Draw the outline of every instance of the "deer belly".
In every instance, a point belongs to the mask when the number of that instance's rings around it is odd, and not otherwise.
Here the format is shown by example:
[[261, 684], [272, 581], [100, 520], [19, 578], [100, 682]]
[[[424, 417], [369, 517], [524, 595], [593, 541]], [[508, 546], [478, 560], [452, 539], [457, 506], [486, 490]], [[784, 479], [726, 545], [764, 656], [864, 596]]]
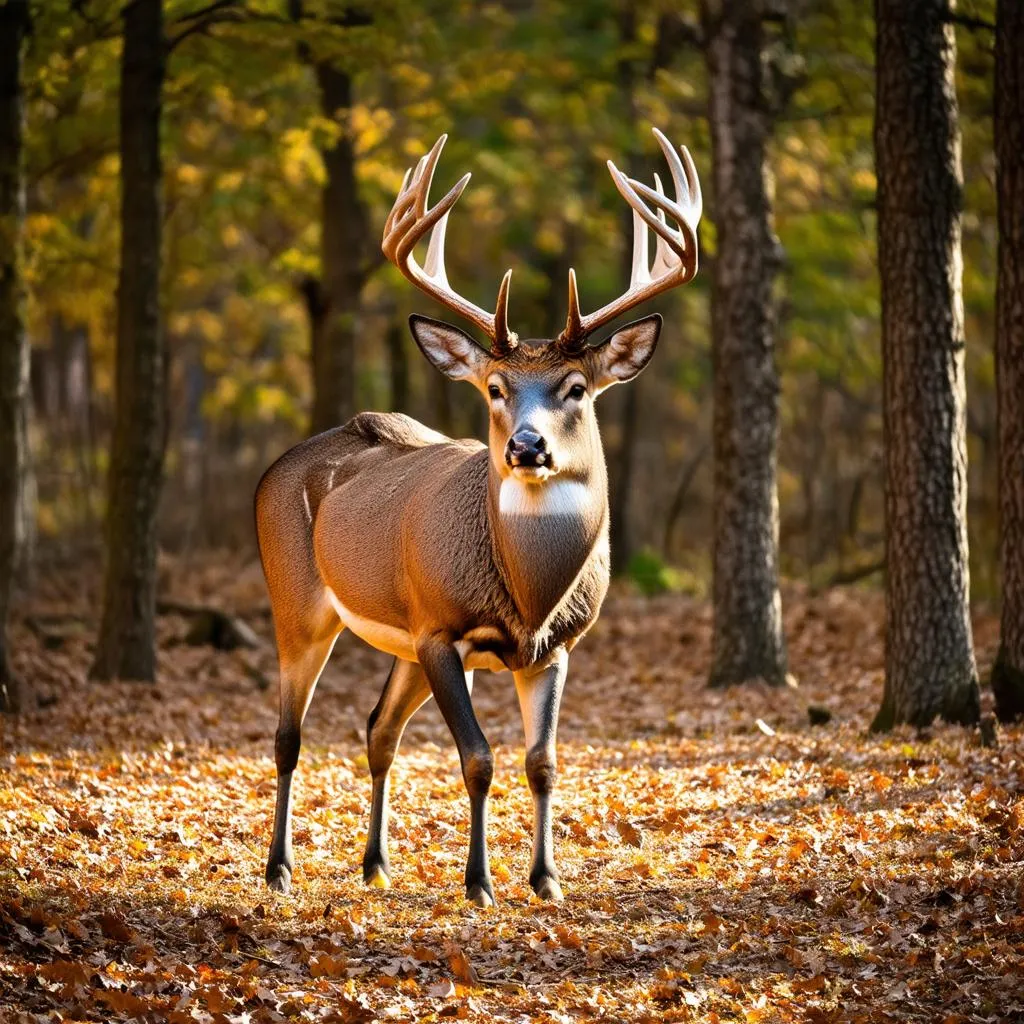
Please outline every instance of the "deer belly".
[[411, 634], [403, 629], [375, 621], [350, 610], [340, 601], [332, 589], [328, 586], [326, 593], [329, 600], [345, 627], [372, 647], [410, 662], [417, 662], [417, 658]]

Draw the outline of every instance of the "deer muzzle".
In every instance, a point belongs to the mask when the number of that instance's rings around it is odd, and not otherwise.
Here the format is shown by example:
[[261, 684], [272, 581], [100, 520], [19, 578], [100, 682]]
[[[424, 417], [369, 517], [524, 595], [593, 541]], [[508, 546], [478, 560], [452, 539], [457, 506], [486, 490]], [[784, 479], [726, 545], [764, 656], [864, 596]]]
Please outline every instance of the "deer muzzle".
[[542, 435], [530, 429], [521, 429], [511, 436], [505, 448], [505, 457], [507, 465], [514, 470], [552, 470], [551, 455], [546, 441]]

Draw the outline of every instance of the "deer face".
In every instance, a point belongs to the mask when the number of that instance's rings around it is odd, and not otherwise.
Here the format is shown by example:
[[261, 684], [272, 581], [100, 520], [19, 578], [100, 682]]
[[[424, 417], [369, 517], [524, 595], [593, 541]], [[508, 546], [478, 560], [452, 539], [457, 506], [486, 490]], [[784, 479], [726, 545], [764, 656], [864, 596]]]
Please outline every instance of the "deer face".
[[[586, 339], [628, 310], [665, 291], [691, 281], [697, 270], [697, 227], [703, 206], [695, 166], [686, 148], [677, 151], [657, 129], [654, 133], [667, 160], [676, 195], [670, 200], [656, 174], [654, 189], [622, 173], [609, 161], [608, 168], [616, 187], [633, 211], [633, 255], [629, 286], [622, 295], [588, 315], [581, 312], [574, 270], [569, 271], [567, 324], [556, 340], [520, 343], [507, 324], [510, 269], [503, 277], [493, 314], [465, 298], [451, 287], [443, 261], [448, 216], [471, 178], [466, 173], [437, 204], [429, 206], [429, 190], [446, 136], [442, 136], [406, 177], [384, 227], [383, 253], [417, 287], [475, 325], [492, 340], [487, 351], [458, 328], [420, 316], [410, 317], [412, 332], [423, 353], [449, 378], [469, 380], [484, 396], [490, 407], [490, 452], [493, 467], [505, 482], [522, 483], [527, 492], [556, 476], [585, 480], [601, 451], [592, 401], [607, 386], [634, 378], [653, 355], [662, 320], [656, 314], [623, 327], [600, 346], [590, 346]], [[429, 233], [430, 239], [423, 266], [416, 261], [413, 250]], [[652, 231], [657, 243], [652, 263], [648, 243]]]
[[633, 379], [653, 356], [661, 326], [661, 316], [653, 315], [622, 328], [600, 346], [568, 345], [560, 340], [525, 342], [496, 355], [453, 326], [415, 315], [409, 319], [413, 336], [428, 359], [450, 379], [470, 381], [484, 397], [490, 409], [489, 444], [492, 465], [502, 479], [513, 478], [524, 483], [540, 485], [556, 476], [585, 481], [601, 450], [594, 405], [597, 395], [614, 384]]

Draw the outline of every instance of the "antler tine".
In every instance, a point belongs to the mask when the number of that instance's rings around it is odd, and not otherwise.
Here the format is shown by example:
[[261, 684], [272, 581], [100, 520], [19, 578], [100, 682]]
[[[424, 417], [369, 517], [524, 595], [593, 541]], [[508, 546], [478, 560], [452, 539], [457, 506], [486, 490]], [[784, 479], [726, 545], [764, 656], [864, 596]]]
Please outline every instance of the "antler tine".
[[407, 169], [404, 174], [402, 183], [395, 203], [388, 215], [385, 223], [384, 232], [384, 237], [386, 239], [397, 216], [397, 212], [403, 198], [405, 197], [412, 173], [412, 169]]
[[426, 256], [423, 267], [426, 276], [433, 279], [442, 287], [449, 287], [444, 258], [444, 249], [449, 210], [438, 220], [431, 232]]
[[493, 318], [495, 327], [491, 352], [496, 357], [504, 356], [517, 346], [518, 340], [517, 336], [509, 330], [507, 318], [508, 296], [511, 282], [512, 270], [508, 269], [503, 278], [500, 286]]
[[631, 270], [630, 287], [632, 288], [649, 283], [651, 279], [649, 264], [648, 232], [645, 222], [634, 208], [632, 212], [633, 238], [633, 253]]
[[[559, 344], [569, 348], [576, 348], [585, 337], [631, 308], [662, 292], [691, 280], [697, 269], [697, 228], [702, 210], [701, 192], [695, 166], [685, 146], [678, 152], [661, 132], [654, 128], [654, 133], [669, 165], [676, 194], [674, 202], [666, 196], [659, 176], [655, 175], [655, 189], [624, 175], [611, 161], [607, 161], [609, 172], [616, 187], [633, 211], [633, 255], [629, 287], [619, 298], [586, 316], [581, 315], [574, 273], [570, 272], [569, 311], [565, 329], [559, 337]], [[653, 266], [649, 265], [647, 228], [655, 233], [657, 244]], [[671, 216], [678, 226], [674, 228], [668, 224], [667, 216]]]
[[[425, 209], [425, 213], [419, 218], [414, 211], [408, 213], [398, 220], [400, 226], [407, 217], [412, 217], [412, 224], [398, 243], [396, 251], [398, 259], [408, 263], [417, 270], [421, 270], [411, 255], [414, 248], [425, 235], [441, 221], [447, 218], [448, 213], [458, 200], [468, 184], [472, 174], [466, 173], [432, 209]], [[443, 251], [439, 257], [443, 264]]]
[[417, 187], [417, 196], [415, 206], [415, 214], [417, 219], [421, 219], [426, 214], [429, 192], [436, 167], [448, 136], [445, 132], [438, 138], [428, 154], [421, 158], [418, 165], [415, 180]]
[[[670, 271], [675, 267], [678, 257], [674, 256], [673, 250], [669, 246], [665, 236], [669, 230], [664, 210], [659, 207], [656, 212], [659, 222], [663, 227], [656, 236], [656, 251], [654, 263], [651, 274], [656, 277]], [[666, 199], [660, 176], [656, 172], [654, 176], [655, 188], [658, 194]]]
[[684, 146], [680, 149], [686, 155], [687, 167], [681, 158], [680, 151], [676, 149], [662, 132], [655, 128], [653, 132], [665, 157], [670, 169], [676, 194], [676, 203], [682, 208], [689, 208], [695, 198], [697, 206], [697, 216], [699, 220], [701, 198], [695, 170], [688, 152]]
[[[429, 207], [429, 190], [447, 135], [443, 134], [413, 168], [407, 171], [394, 204], [386, 220], [382, 241], [382, 249], [386, 257], [399, 268], [406, 277], [426, 293], [474, 324], [490, 338], [495, 356], [506, 355], [517, 343], [516, 335], [508, 330], [507, 307], [511, 271], [507, 272], [500, 287], [495, 313], [489, 313], [454, 291], [449, 283], [444, 261], [444, 247], [449, 213], [464, 191], [471, 177], [466, 173], [435, 206]], [[429, 231], [430, 239], [423, 268], [416, 262], [413, 251]]]
[[568, 309], [566, 325], [557, 340], [559, 346], [565, 353], [574, 353], [582, 350], [585, 346], [586, 334], [580, 309], [577, 281], [574, 268], [570, 268], [568, 274]]

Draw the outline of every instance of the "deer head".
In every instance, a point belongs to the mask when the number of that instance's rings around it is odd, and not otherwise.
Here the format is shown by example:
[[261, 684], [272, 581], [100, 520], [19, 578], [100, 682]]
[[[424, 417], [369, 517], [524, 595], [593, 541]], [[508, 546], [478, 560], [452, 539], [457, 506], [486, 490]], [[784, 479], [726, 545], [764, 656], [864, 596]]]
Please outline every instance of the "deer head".
[[[409, 319], [413, 336], [426, 357], [450, 379], [470, 381], [484, 397], [490, 408], [489, 442], [493, 467], [500, 477], [538, 485], [556, 476], [585, 480], [601, 450], [593, 401], [611, 385], [631, 380], [647, 365], [656, 347], [662, 321], [657, 313], [622, 327], [601, 344], [590, 345], [590, 336], [621, 314], [664, 291], [691, 281], [697, 270], [697, 229], [702, 207], [700, 187], [693, 162], [685, 147], [678, 152], [657, 128], [653, 131], [670, 166], [676, 199], [668, 199], [656, 174], [654, 189], [621, 173], [610, 160], [607, 167], [618, 190], [633, 211], [633, 258], [629, 287], [621, 296], [592, 313], [581, 315], [574, 269], [569, 271], [569, 309], [565, 328], [556, 338], [523, 342], [509, 329], [507, 315], [511, 269], [505, 273], [492, 314], [452, 290], [444, 265], [444, 244], [448, 216], [472, 176], [467, 172], [433, 208], [428, 203], [430, 184], [447, 136], [443, 135], [406, 177], [385, 226], [382, 248], [386, 256], [420, 289], [478, 327], [492, 341], [488, 350], [457, 327], [416, 314]], [[429, 231], [431, 236], [423, 268], [417, 263], [412, 250]], [[653, 265], [648, 250], [649, 229], [654, 231], [657, 242]], [[670, 227], [666, 214], [677, 223]]]

